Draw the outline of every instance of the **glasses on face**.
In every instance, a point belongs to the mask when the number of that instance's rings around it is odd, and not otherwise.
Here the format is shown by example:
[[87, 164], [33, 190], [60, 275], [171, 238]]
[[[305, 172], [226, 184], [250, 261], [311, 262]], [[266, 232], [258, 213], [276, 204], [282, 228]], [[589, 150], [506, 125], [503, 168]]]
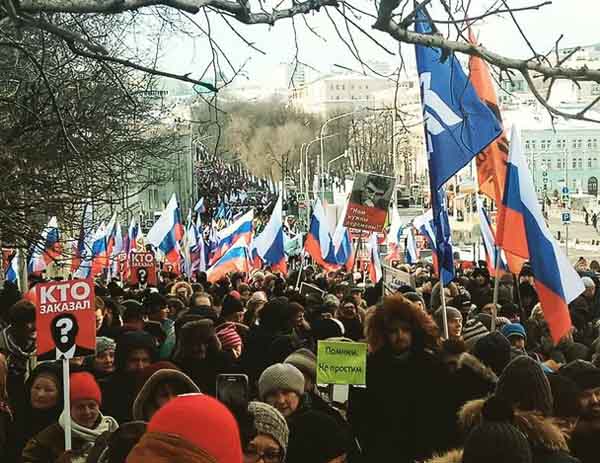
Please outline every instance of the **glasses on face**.
[[272, 449], [266, 449], [263, 453], [253, 446], [249, 446], [245, 451], [244, 454], [250, 462], [255, 463], [262, 459], [263, 463], [281, 463], [281, 456], [280, 452]]

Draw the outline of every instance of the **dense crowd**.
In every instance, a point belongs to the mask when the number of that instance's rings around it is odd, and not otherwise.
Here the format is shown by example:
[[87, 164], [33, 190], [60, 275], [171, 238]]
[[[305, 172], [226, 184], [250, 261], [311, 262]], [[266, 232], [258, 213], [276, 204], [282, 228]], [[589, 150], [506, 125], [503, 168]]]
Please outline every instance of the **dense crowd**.
[[[97, 283], [95, 305], [97, 340], [95, 354], [70, 361], [70, 410], [64, 410], [62, 368], [59, 361], [38, 362], [35, 355], [35, 307], [7, 283], [0, 297], [0, 462], [48, 463], [65, 462], [315, 463], [367, 462], [494, 463], [597, 463], [600, 450], [600, 265], [581, 259], [576, 265], [587, 290], [569, 306], [574, 328], [555, 346], [539, 304], [531, 271], [526, 266], [518, 276], [500, 276], [497, 311], [493, 311], [493, 280], [486, 269], [476, 266], [460, 271], [454, 282], [444, 289], [449, 339], [442, 339], [443, 315], [440, 286], [427, 263], [402, 267], [414, 276], [414, 286], [401, 285], [383, 299], [381, 284], [365, 287], [355, 282], [353, 273], [323, 272], [307, 266], [301, 280], [323, 290], [301, 293], [295, 289], [297, 273], [285, 277], [265, 271], [232, 275], [212, 285], [203, 278], [193, 284], [163, 272], [158, 288], [123, 288], [119, 282]], [[366, 386], [351, 386], [341, 398], [317, 383], [317, 342], [327, 339], [368, 343]], [[217, 384], [222, 374], [247, 375], [248, 387], [221, 390]], [[72, 421], [72, 450], [65, 452], [64, 431], [66, 412]]]

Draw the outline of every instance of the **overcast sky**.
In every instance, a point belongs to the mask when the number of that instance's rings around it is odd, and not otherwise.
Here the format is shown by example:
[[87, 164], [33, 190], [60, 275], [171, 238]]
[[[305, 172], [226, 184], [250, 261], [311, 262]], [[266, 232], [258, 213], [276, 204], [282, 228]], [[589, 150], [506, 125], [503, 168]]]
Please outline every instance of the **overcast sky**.
[[[600, 0], [554, 0], [552, 4], [537, 11], [518, 12], [517, 17], [532, 44], [538, 52], [546, 53], [560, 35], [565, 34], [560, 46], [587, 45], [600, 42]], [[266, 52], [264, 56], [251, 49], [235, 36], [222, 19], [213, 16], [212, 24], [213, 36], [226, 52], [229, 59], [238, 66], [249, 58], [249, 62], [245, 69], [249, 78], [259, 81], [266, 79], [275, 64], [292, 61], [295, 53], [294, 35], [290, 20], [282, 20], [273, 27], [263, 26], [245, 26], [230, 20], [247, 39]], [[361, 69], [348, 48], [338, 36], [328, 16], [322, 11], [305, 16], [308, 22], [327, 42], [322, 41], [309, 31], [300, 17], [296, 19], [300, 60], [322, 71], [328, 70], [333, 63], [356, 69]], [[187, 73], [197, 76], [206, 65], [210, 52], [205, 39], [192, 39], [178, 34], [166, 44], [161, 61], [162, 66], [176, 72]], [[505, 15], [488, 19], [477, 27], [480, 43], [494, 51], [515, 57], [527, 57], [531, 55], [509, 16]], [[358, 31], [354, 30], [353, 35], [363, 59], [380, 60], [399, 63], [398, 44], [385, 34], [371, 29], [373, 20], [366, 15], [356, 20], [378, 40], [396, 53], [393, 57], [384, 52]], [[489, 0], [473, 0], [472, 15], [480, 13], [499, 1]], [[341, 16], [332, 9], [328, 9], [343, 36], [347, 39], [347, 32]], [[365, 0], [350, 0], [351, 4], [369, 12], [374, 12], [373, 2]], [[507, 0], [511, 6], [517, 7], [541, 3], [541, 0]], [[413, 46], [402, 45], [406, 60], [414, 61]], [[433, 19], [448, 19], [440, 8], [432, 8]], [[439, 26], [444, 32], [446, 26]], [[198, 21], [203, 18], [197, 14]]]

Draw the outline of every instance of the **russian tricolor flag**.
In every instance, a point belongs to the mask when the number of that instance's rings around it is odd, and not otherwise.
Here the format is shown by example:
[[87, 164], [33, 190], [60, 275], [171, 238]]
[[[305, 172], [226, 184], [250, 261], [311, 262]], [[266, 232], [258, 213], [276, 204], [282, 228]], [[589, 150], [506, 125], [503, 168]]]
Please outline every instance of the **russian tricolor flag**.
[[372, 283], [376, 284], [380, 281], [383, 275], [382, 267], [380, 258], [379, 253], [377, 237], [377, 233], [373, 232], [371, 235], [367, 245], [367, 249], [369, 254], [369, 265], [368, 269], [369, 277]]
[[488, 269], [491, 275], [496, 276], [496, 265], [500, 271], [504, 272], [507, 268], [506, 260], [501, 249], [497, 246], [494, 232], [492, 228], [491, 222], [480, 198], [477, 196], [477, 206], [479, 215], [480, 229], [487, 258], [487, 263]]
[[5, 279], [19, 286], [19, 277], [18, 279], [19, 271], [18, 267], [19, 265], [19, 250], [15, 248], [15, 253], [14, 253], [6, 270], [5, 275]]
[[339, 266], [336, 260], [332, 237], [327, 224], [327, 220], [325, 216], [325, 212], [319, 199], [315, 202], [313, 213], [311, 219], [309, 231], [304, 244], [304, 248], [316, 263], [327, 270], [337, 270]]
[[180, 258], [180, 248], [179, 241], [183, 240], [184, 230], [180, 211], [175, 194], [173, 194], [166, 207], [163, 211], [158, 219], [149, 231], [147, 237], [147, 241], [162, 252], [165, 256], [168, 262], [175, 264], [179, 262]]
[[352, 244], [352, 238], [348, 229], [343, 225], [348, 205], [347, 201], [342, 212], [332, 239], [334, 250], [336, 263], [345, 266], [347, 271], [351, 271], [354, 265], [354, 254]]
[[406, 262], [411, 265], [417, 263], [418, 259], [418, 254], [415, 241], [414, 236], [412, 229], [408, 229], [408, 234], [406, 239], [405, 258]]
[[226, 252], [207, 272], [207, 280], [212, 283], [216, 282], [231, 272], [241, 272], [248, 273], [251, 267], [250, 253], [246, 244], [242, 241], [238, 241], [230, 248]]
[[108, 266], [107, 239], [107, 227], [103, 221], [98, 228], [92, 239], [92, 264], [91, 266], [92, 278], [102, 273], [104, 269]]
[[59, 257], [61, 253], [60, 238], [60, 234], [56, 217], [54, 215], [49, 221], [46, 227], [42, 232], [40, 241], [34, 244], [28, 267], [29, 273], [36, 273], [45, 270], [48, 265]]
[[402, 232], [404, 227], [397, 208], [395, 202], [392, 206], [391, 218], [389, 231], [387, 235], [387, 242], [389, 250], [387, 258], [389, 260], [398, 259], [400, 256], [400, 244]]
[[520, 137], [517, 129], [514, 125], [512, 130], [505, 188], [503, 199], [504, 206], [500, 211], [497, 230], [497, 242], [503, 249], [529, 261], [535, 278], [535, 287], [554, 342], [558, 343], [570, 330], [572, 326], [568, 309], [568, 304], [584, 291], [583, 283], [547, 227], [535, 191], [521, 147]]
[[249, 247], [252, 241], [254, 215], [254, 211], [250, 210], [230, 225], [219, 232], [217, 236], [218, 242], [211, 258], [210, 264], [215, 263], [219, 259], [238, 241]]
[[264, 264], [271, 266], [272, 270], [278, 270], [285, 274], [287, 273], [287, 267], [286, 258], [284, 250], [284, 241], [282, 199], [282, 195], [280, 194], [269, 220], [262, 232], [254, 239], [253, 249]]

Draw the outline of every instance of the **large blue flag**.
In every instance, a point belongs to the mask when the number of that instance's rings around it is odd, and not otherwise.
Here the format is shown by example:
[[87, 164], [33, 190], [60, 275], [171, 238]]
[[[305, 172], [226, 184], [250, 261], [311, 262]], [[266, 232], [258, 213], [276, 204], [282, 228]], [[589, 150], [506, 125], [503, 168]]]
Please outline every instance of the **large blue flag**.
[[[415, 45], [418, 70], [420, 81], [424, 114], [432, 191], [437, 190], [451, 177], [467, 164], [480, 152], [501, 134], [502, 130], [498, 120], [489, 108], [479, 98], [455, 55], [446, 53], [438, 48]], [[424, 7], [420, 7], [416, 13], [415, 33], [430, 34], [434, 32], [430, 19]]]

